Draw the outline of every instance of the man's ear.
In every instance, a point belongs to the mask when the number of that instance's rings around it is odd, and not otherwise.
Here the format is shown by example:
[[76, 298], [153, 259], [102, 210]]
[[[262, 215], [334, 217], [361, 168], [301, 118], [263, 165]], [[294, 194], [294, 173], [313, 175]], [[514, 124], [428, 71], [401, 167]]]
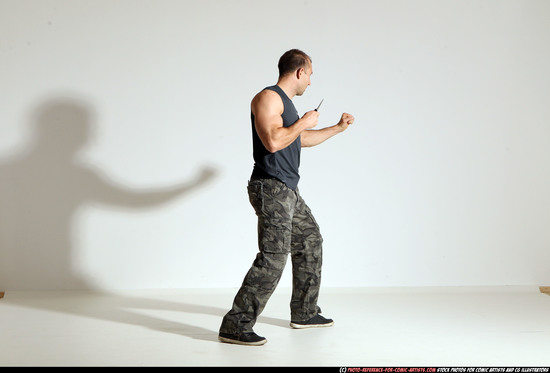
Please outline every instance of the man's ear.
[[305, 69], [303, 68], [298, 68], [300, 69], [296, 70], [296, 78], [299, 80], [301, 76], [301, 74], [305, 73]]

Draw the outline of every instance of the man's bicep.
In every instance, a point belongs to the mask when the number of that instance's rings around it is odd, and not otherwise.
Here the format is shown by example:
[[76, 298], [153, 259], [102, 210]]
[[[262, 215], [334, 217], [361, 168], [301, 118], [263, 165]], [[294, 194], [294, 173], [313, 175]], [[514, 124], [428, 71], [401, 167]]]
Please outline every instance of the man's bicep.
[[283, 126], [283, 121], [281, 116], [282, 112], [282, 102], [276, 93], [274, 91], [273, 94], [263, 94], [259, 96], [254, 100], [252, 108], [255, 120], [254, 124], [257, 132], [265, 146], [270, 139], [274, 130]]

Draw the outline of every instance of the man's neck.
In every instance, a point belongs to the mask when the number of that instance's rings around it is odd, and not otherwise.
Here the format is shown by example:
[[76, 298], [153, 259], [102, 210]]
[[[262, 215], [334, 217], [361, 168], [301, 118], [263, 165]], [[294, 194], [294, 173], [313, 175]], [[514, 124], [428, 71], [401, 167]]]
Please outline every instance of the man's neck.
[[296, 91], [293, 82], [291, 82], [283, 77], [284, 78], [279, 79], [277, 83], [278, 86], [283, 90], [291, 101], [296, 94]]

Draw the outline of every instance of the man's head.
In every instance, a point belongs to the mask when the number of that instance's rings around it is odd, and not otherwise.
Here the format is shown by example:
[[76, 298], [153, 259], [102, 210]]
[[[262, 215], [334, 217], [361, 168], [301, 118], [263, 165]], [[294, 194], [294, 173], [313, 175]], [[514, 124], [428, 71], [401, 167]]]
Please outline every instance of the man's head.
[[286, 78], [290, 76], [296, 79], [296, 95], [302, 95], [310, 84], [310, 77], [312, 73], [312, 60], [307, 54], [300, 50], [296, 49], [293, 49], [286, 52], [280, 57], [278, 65], [279, 73], [279, 79]]

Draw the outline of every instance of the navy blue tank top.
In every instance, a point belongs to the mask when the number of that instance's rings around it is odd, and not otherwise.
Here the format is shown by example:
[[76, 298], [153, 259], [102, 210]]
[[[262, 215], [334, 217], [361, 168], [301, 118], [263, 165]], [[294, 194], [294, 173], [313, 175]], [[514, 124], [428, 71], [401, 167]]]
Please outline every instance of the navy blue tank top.
[[[291, 144], [285, 148], [271, 154], [264, 146], [256, 131], [254, 115], [251, 113], [253, 148], [254, 168], [252, 174], [252, 178], [276, 178], [292, 189], [296, 189], [300, 178], [299, 173], [301, 142], [300, 136]], [[276, 92], [280, 95], [284, 105], [284, 110], [282, 114], [283, 126], [288, 127], [294, 124], [299, 118], [298, 113], [293, 103], [290, 99], [278, 85], [265, 88]]]

